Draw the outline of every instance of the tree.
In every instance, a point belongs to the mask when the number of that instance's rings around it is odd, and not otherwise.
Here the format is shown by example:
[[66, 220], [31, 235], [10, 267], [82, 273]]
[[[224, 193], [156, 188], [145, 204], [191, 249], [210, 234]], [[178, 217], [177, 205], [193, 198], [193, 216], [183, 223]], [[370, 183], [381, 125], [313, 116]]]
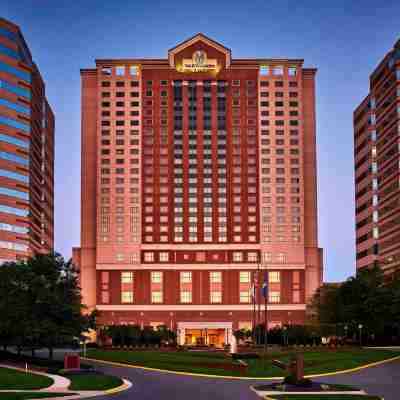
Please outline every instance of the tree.
[[346, 331], [346, 335], [355, 337], [359, 334], [358, 325], [362, 325], [362, 332], [366, 335], [383, 341], [387, 340], [388, 334], [399, 337], [400, 319], [400, 281], [399, 276], [388, 283], [384, 281], [383, 271], [377, 266], [370, 269], [361, 269], [355, 277], [351, 277], [341, 284], [324, 284], [316, 293], [312, 302], [312, 307], [317, 317], [318, 322], [322, 324], [335, 324], [341, 327], [340, 332]]
[[55, 253], [46, 255], [37, 255], [25, 261], [6, 263], [0, 269], [0, 312], [2, 316], [0, 324], [0, 340], [3, 346], [11, 344], [16, 345], [19, 351], [23, 348], [30, 348], [33, 353], [36, 348], [44, 347], [49, 349], [49, 357], [52, 358], [54, 347], [61, 344], [70, 343], [83, 332], [94, 327], [96, 313], [84, 314], [85, 307], [82, 303], [77, 273], [71, 261], [66, 262], [61, 255]]

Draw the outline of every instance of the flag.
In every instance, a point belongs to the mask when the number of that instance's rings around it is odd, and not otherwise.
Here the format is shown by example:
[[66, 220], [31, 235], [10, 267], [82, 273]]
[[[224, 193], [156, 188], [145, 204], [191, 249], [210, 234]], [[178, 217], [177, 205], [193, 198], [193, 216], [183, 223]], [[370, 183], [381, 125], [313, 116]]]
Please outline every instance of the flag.
[[262, 295], [265, 298], [267, 298], [268, 294], [268, 275], [266, 272], [264, 276], [264, 281], [261, 289]]

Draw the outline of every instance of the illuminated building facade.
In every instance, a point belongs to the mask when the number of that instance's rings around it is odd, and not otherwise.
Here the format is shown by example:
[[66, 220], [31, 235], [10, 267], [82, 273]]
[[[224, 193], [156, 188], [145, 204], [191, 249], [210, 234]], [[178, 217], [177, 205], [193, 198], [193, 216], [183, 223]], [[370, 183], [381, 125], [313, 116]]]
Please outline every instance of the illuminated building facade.
[[259, 283], [266, 270], [269, 277], [268, 313], [270, 326], [304, 322], [307, 301], [322, 282], [322, 250], [318, 248], [317, 231], [315, 97], [315, 69], [303, 68], [303, 60], [271, 59], [233, 59], [229, 49], [203, 35], [199, 34], [169, 50], [167, 59], [138, 59], [96, 60], [96, 68], [81, 70], [82, 86], [82, 192], [81, 247], [74, 249], [74, 261], [79, 266], [84, 300], [87, 305], [100, 311], [99, 324], [124, 323], [156, 326], [162, 324], [178, 332], [179, 343], [202, 343], [219, 345], [229, 343], [232, 330], [252, 326], [251, 287], [257, 275]]

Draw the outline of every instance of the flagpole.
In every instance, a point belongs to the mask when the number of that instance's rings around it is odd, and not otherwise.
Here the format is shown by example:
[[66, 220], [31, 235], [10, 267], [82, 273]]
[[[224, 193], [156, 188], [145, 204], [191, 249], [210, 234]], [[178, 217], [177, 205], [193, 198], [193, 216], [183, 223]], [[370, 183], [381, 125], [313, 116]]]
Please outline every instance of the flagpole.
[[256, 287], [256, 277], [254, 271], [253, 274], [252, 285], [251, 289], [252, 307], [252, 339], [254, 344], [255, 339], [255, 335], [256, 317], [256, 305], [255, 301]]
[[[260, 282], [261, 282], [260, 275], [260, 262], [259, 260], [257, 267], [257, 289], [256, 293], [257, 305], [257, 319], [256, 326], [260, 324], [261, 324], [261, 295], [260, 291], [261, 287]], [[257, 329], [257, 344], [261, 341], [258, 339], [261, 339], [259, 329]]]
[[265, 289], [263, 293], [264, 295], [264, 367], [265, 367], [267, 348], [268, 350], [268, 320], [267, 307], [269, 292], [269, 278], [266, 264], [265, 266], [264, 271], [264, 284]]

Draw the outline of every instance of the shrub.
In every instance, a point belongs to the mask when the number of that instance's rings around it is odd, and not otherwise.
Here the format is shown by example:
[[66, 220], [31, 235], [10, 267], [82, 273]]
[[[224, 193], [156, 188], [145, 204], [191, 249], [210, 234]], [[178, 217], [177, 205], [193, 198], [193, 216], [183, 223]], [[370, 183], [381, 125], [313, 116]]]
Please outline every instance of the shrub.
[[260, 358], [259, 354], [255, 353], [233, 353], [232, 355], [232, 359], [236, 360], [241, 359], [241, 360], [248, 359], [258, 359]]

